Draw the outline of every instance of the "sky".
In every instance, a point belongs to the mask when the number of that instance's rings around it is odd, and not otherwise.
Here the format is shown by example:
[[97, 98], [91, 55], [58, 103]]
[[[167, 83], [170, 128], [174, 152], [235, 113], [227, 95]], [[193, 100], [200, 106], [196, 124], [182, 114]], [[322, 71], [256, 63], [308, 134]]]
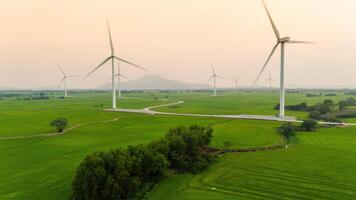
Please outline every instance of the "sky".
[[[110, 54], [110, 50], [105, 18], [110, 20], [112, 35], [117, 55], [147, 68], [147, 73], [122, 63], [122, 73], [132, 79], [136, 79], [147, 74], [157, 74], [167, 78], [194, 83], [205, 83], [211, 74], [211, 65], [214, 64], [216, 73], [226, 78], [217, 81], [219, 87], [234, 86], [233, 77], [240, 78], [240, 84], [248, 86], [252, 84], [276, 41], [274, 34], [260, 0], [30, 0], [0, 0], [0, 87], [32, 88], [41, 87], [57, 87], [62, 75], [57, 67], [58, 63], [70, 75], [84, 76]], [[273, 18], [282, 36], [289, 36], [295, 40], [315, 41], [315, 44], [291, 44], [286, 46], [286, 86], [319, 87], [356, 87], [356, 0], [266, 0]], [[108, 63], [87, 79], [78, 78], [68, 81], [71, 88], [94, 88], [104, 84], [111, 74], [111, 69]], [[266, 80], [271, 72], [275, 87], [279, 84], [279, 49], [272, 59], [259, 83], [260, 87], [268, 84]]]

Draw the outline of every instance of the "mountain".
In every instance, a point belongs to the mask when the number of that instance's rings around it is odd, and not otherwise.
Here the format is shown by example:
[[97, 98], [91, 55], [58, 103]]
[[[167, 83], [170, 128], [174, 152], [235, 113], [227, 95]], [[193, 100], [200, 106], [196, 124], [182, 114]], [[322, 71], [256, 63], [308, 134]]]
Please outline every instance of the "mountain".
[[[122, 82], [121, 85], [123, 90], [180, 90], [201, 89], [207, 89], [210, 87], [209, 86], [201, 84], [199, 84], [187, 83], [175, 80], [166, 79], [160, 76], [156, 75], [147, 75], [135, 80], [134, 80], [126, 82]], [[103, 89], [101, 90], [111, 89], [111, 83], [108, 83], [96, 89]]]
[[11, 90], [17, 90], [17, 88], [11, 87], [0, 86], [0, 91]]

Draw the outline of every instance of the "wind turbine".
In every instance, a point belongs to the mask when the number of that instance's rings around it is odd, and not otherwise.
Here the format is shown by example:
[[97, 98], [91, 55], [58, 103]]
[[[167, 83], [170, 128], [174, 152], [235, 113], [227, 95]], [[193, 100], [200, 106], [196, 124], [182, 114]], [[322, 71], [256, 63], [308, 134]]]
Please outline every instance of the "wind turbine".
[[235, 79], [235, 88], [237, 92], [238, 89], [238, 83], [239, 79], [237, 78], [233, 78], [234, 81]]
[[[131, 81], [131, 79], [120, 73], [120, 70], [119, 71], [119, 73], [115, 74], [115, 77], [119, 78], [118, 79], [118, 95], [119, 97], [117, 98], [122, 98], [121, 91], [121, 78], [123, 78], [127, 80]], [[105, 81], [107, 81], [111, 80], [111, 76], [110, 78]]]
[[68, 97], [67, 86], [67, 82], [68, 78], [74, 78], [78, 76], [70, 76], [66, 75], [66, 74], [62, 68], [58, 65], [58, 67], [62, 73], [63, 75], [63, 77], [60, 82], [58, 86], [59, 88], [63, 83], [64, 81], [64, 96], [65, 98]]
[[105, 59], [95, 68], [84, 77], [85, 78], [86, 78], [101, 67], [106, 63], [111, 60], [112, 72], [112, 78], [111, 76], [112, 84], [112, 108], [114, 111], [117, 107], [116, 106], [116, 99], [115, 72], [114, 65], [115, 67], [115, 60], [123, 62], [133, 66], [141, 69], [146, 70], [146, 69], [129, 61], [123, 59], [115, 55], [115, 53], [111, 35], [110, 26], [108, 20], [107, 21], [107, 26], [109, 38], [110, 43], [111, 55]]
[[123, 78], [130, 81], [132, 79], [130, 79], [121, 73], [121, 69], [120, 62], [118, 62], [118, 73], [114, 76], [117, 76], [118, 80], [118, 92], [119, 98], [122, 98], [121, 91], [122, 87], [121, 89], [121, 78]]
[[274, 81], [271, 76], [271, 73], [269, 73], [269, 78], [265, 81], [268, 81], [269, 85], [269, 89], [271, 92], [272, 88], [272, 82]]
[[280, 84], [280, 110], [279, 117], [284, 119], [285, 115], [285, 87], [284, 83], [285, 81], [284, 72], [285, 50], [284, 52], [285, 46], [285, 44], [309, 43], [313, 42], [295, 41], [290, 39], [290, 37], [281, 37], [279, 32], [275, 24], [272, 19], [272, 18], [264, 1], [265, 0], [261, 0], [269, 19], [276, 37], [277, 38], [277, 42], [274, 46], [266, 61], [253, 84], [253, 86], [255, 86], [270, 60], [275, 51], [280, 44], [281, 46], [281, 55]]
[[214, 85], [214, 90], [212, 91], [214, 91], [213, 95], [214, 97], [217, 96], [216, 93], [216, 78], [223, 78], [223, 77], [216, 74], [214, 68], [213, 63], [212, 66], [212, 70], [213, 74], [212, 75], [208, 80], [206, 83], [207, 83], [212, 79], [213, 79]]

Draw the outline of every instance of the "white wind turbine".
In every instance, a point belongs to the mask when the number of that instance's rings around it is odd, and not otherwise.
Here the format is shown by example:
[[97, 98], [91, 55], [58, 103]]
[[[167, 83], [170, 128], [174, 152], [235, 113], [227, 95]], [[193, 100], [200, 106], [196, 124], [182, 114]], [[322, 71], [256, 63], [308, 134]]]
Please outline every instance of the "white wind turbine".
[[[117, 98], [122, 98], [121, 91], [121, 78], [123, 78], [129, 81], [131, 81], [131, 79], [127, 77], [120, 72], [120, 65], [118, 68], [118, 72], [119, 73], [115, 74], [115, 78], [116, 76], [118, 80], [118, 95], [119, 97]], [[107, 81], [111, 80], [111, 76], [110, 78], [105, 81]]]
[[63, 77], [60, 82], [58, 86], [59, 88], [64, 82], [64, 96], [65, 98], [68, 97], [67, 86], [67, 82], [68, 78], [74, 78], [78, 76], [68, 76], [60, 66], [58, 64], [58, 67], [62, 73], [63, 75]]
[[271, 92], [272, 88], [272, 82], [274, 82], [274, 81], [271, 76], [271, 73], [269, 73], [269, 78], [265, 81], [268, 81], [269, 85], [269, 89]]
[[296, 41], [290, 40], [290, 37], [280, 37], [280, 34], [275, 24], [272, 19], [272, 18], [264, 1], [265, 0], [262, 0], [263, 5], [266, 11], [271, 24], [274, 32], [277, 39], [277, 42], [273, 48], [266, 61], [253, 84], [254, 87], [264, 71], [272, 56], [279, 45], [281, 45], [281, 55], [280, 84], [280, 110], [279, 117], [284, 118], [285, 116], [285, 88], [284, 84], [285, 80], [284, 73], [284, 50], [285, 44], [306, 43], [310, 43], [312, 42]]
[[237, 78], [233, 78], [233, 79], [235, 82], [235, 88], [237, 92], [238, 89], [238, 83], [239, 79]]
[[214, 91], [213, 95], [214, 97], [217, 96], [216, 93], [216, 78], [224, 78], [221, 76], [216, 74], [214, 68], [213, 63], [212, 66], [212, 70], [213, 74], [212, 75], [208, 80], [206, 83], [207, 83], [212, 79], [213, 79], [214, 87], [213, 93]]
[[[145, 70], [146, 69], [142, 67], [133, 63], [118, 57], [118, 56], [115, 55], [114, 47], [113, 44], [110, 29], [109, 23], [107, 20], [107, 26], [109, 37], [111, 53], [111, 55], [105, 59], [95, 68], [84, 77], [85, 78], [86, 78], [90, 75], [97, 70], [106, 63], [111, 60], [112, 72], [112, 78], [111, 76], [112, 84], [112, 108], [114, 111], [117, 107], [116, 106], [116, 98], [115, 73], [115, 69], [114, 64], [115, 66], [115, 60], [119, 61], [124, 62], [138, 68]], [[120, 89], [120, 86], [119, 87]]]

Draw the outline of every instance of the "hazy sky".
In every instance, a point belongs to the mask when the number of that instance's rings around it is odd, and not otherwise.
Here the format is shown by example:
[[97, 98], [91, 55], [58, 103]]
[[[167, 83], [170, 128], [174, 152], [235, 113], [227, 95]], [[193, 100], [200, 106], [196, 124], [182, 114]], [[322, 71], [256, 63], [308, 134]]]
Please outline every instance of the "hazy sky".
[[[218, 82], [220, 86], [234, 85], [231, 77], [240, 77], [242, 85], [251, 85], [271, 49], [275, 43], [275, 38], [267, 17], [260, 0], [50, 0], [0, 0], [0, 86], [25, 87], [37, 87], [41, 86], [56, 87], [62, 76], [56, 65], [60, 64], [68, 74], [83, 76], [110, 54], [105, 21], [106, 16], [110, 19], [114, 44], [118, 55], [149, 69], [150, 74], [158, 74], [168, 78], [203, 84], [211, 74], [211, 62], [214, 63], [217, 73], [227, 78]], [[289, 36], [293, 39], [299, 40], [316, 41], [316, 45], [288, 45], [286, 49], [286, 85], [321, 86], [356, 86], [356, 0], [265, 0], [282, 36]], [[70, 81], [71, 87], [95, 87], [103, 84], [110, 74], [110, 65], [106, 65], [86, 80], [79, 79]], [[279, 51], [277, 51], [261, 80], [260, 85], [266, 84], [266, 80], [270, 71], [274, 80], [279, 81]], [[124, 74], [134, 79], [147, 73], [122, 64]]]

